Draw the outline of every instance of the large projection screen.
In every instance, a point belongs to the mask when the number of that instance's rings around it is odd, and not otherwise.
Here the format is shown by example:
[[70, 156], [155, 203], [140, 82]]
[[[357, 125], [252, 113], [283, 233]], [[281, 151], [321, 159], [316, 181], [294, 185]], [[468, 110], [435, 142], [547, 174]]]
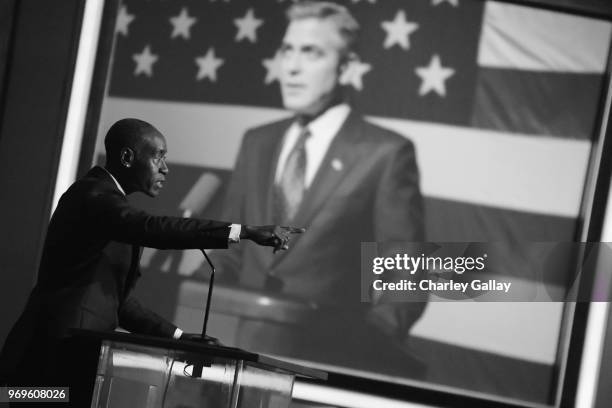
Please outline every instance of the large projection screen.
[[[370, 122], [401, 135], [414, 145], [424, 208], [425, 242], [577, 242], [583, 235], [580, 220], [599, 141], [599, 122], [612, 29], [609, 21], [506, 3], [479, 0], [357, 1], [338, 1], [352, 12], [362, 28], [357, 48], [359, 60], [351, 65], [344, 82], [351, 108]], [[363, 304], [359, 297], [360, 233], [347, 233], [339, 241], [313, 243], [311, 253], [300, 252], [298, 244], [282, 255], [277, 276], [281, 283], [273, 286], [256, 272], [276, 265], [236, 265], [233, 261], [252, 249], [249, 242], [209, 254], [219, 268], [208, 332], [228, 345], [278, 356], [329, 370], [340, 378], [355, 378], [526, 404], [554, 404], [572, 314], [564, 302], [525, 302], [429, 301], [421, 303], [410, 326], [399, 329], [391, 317], [403, 307]], [[293, 116], [283, 106], [279, 85], [279, 49], [285, 30], [288, 1], [204, 0], [123, 0], [118, 3], [113, 42], [91, 166], [104, 163], [104, 134], [117, 119], [132, 117], [149, 121], [167, 137], [170, 173], [163, 193], [154, 200], [143, 196], [130, 197], [131, 203], [152, 213], [218, 219], [254, 225], [271, 223], [269, 211], [262, 210], [261, 217], [231, 209], [238, 201], [228, 191], [241, 149], [246, 131]], [[141, 259], [142, 275], [135, 292], [144, 303], [188, 332], [200, 332], [210, 269], [199, 251], [162, 251], [146, 248]], [[566, 286], [567, 275], [536, 277], [528, 272], [538, 254], [526, 251], [495, 272], [521, 285], [540, 284], [553, 289]], [[341, 187], [317, 198], [322, 202], [306, 219], [304, 241], [320, 227], [350, 231], [350, 227], [315, 217], [347, 200]], [[333, 171], [350, 174], [352, 168], [341, 155], [328, 158]], [[282, 285], [284, 278], [302, 273], [301, 286]], [[267, 191], [261, 191], [262, 202], [246, 202], [248, 208], [266, 205]], [[341, 296], [317, 296], [328, 289], [331, 284]], [[363, 195], [347, 201], [366, 202], [375, 198]], [[354, 273], [355, 283], [346, 279]]]

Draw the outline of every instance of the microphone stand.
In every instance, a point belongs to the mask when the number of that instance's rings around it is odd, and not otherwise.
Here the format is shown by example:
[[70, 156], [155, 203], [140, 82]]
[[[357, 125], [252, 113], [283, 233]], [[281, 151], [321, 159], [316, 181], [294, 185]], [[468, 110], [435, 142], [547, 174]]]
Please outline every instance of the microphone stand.
[[[209, 316], [212, 294], [214, 283], [214, 277], [216, 269], [204, 249], [200, 249], [206, 259], [211, 268], [211, 272], [205, 311], [204, 319], [201, 336], [202, 340], [209, 344], [214, 344], [214, 341], [207, 341], [206, 333], [207, 329], [207, 325]], [[191, 376], [193, 378], [201, 378], [204, 366], [210, 366], [210, 363], [205, 363], [199, 362], [197, 363], [193, 363], [193, 368]]]
[[206, 303], [204, 319], [203, 326], [201, 335], [204, 340], [206, 337], [207, 325], [209, 316], [210, 308], [214, 283], [214, 278], [216, 269], [213, 264], [209, 257], [205, 251], [205, 250], [201, 249], [201, 250], [209, 265], [211, 269], [210, 279], [209, 283], [208, 294]]

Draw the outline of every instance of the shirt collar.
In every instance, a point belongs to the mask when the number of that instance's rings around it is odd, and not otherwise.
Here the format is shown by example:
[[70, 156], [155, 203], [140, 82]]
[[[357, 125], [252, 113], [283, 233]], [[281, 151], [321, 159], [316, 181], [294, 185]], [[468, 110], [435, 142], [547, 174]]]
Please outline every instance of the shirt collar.
[[306, 125], [313, 135], [328, 134], [326, 133], [336, 134], [350, 113], [350, 106], [343, 102], [342, 104], [336, 105], [328, 109], [322, 114], [310, 122]]
[[116, 185], [117, 187], [123, 195], [127, 195], [126, 194], [125, 192], [117, 180], [106, 168], [102, 167], [101, 167], [111, 178]]

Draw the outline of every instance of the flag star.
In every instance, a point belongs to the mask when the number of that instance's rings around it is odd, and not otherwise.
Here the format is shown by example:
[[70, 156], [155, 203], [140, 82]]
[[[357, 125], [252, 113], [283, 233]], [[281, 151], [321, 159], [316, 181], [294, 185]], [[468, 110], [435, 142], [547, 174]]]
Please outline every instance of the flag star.
[[419, 24], [407, 21], [404, 10], [398, 10], [393, 21], [384, 21], [380, 24], [387, 33], [384, 44], [384, 48], [387, 49], [391, 47], [395, 44], [397, 44], [404, 49], [409, 49], [410, 45], [409, 35], [419, 28]]
[[214, 48], [209, 48], [206, 54], [201, 57], [195, 58], [196, 63], [199, 68], [196, 78], [197, 80], [201, 80], [205, 78], [209, 78], [211, 82], [216, 82], [217, 76], [217, 69], [224, 63], [224, 59], [216, 58], [215, 55]]
[[264, 59], [261, 64], [267, 69], [265, 80], [264, 78], [264, 83], [267, 85], [277, 80], [279, 80], [280, 76], [280, 56], [278, 52], [272, 58]]
[[440, 57], [435, 53], [427, 67], [417, 67], [415, 70], [418, 76], [421, 77], [422, 82], [419, 91], [419, 95], [422, 96], [433, 90], [441, 96], [445, 98], [446, 92], [445, 81], [455, 73], [454, 69], [441, 66]]
[[128, 13], [126, 5], [122, 5], [117, 16], [116, 23], [115, 32], [120, 33], [127, 37], [128, 34], [129, 24], [134, 20], [135, 16]]
[[257, 41], [257, 37], [256, 32], [257, 28], [263, 24], [263, 20], [255, 18], [253, 9], [251, 7], [247, 12], [243, 18], [234, 19], [234, 24], [238, 27], [238, 31], [235, 38], [235, 41], [239, 41], [245, 38], [249, 39], [253, 43]]
[[340, 82], [344, 85], [352, 85], [356, 90], [361, 91], [363, 88], [363, 84], [362, 79], [364, 74], [370, 71], [372, 68], [371, 64], [360, 62], [362, 61], [351, 61], [340, 78]]
[[432, 0], [432, 5], [435, 6], [436, 6], [444, 2], [448, 2], [451, 5], [455, 7], [458, 7], [459, 5], [459, 0]]
[[192, 25], [196, 23], [197, 18], [189, 16], [187, 8], [183, 7], [179, 15], [170, 18], [169, 20], [173, 27], [171, 38], [174, 38], [180, 36], [186, 39], [190, 39], [190, 29]]
[[153, 74], [152, 69], [154, 64], [159, 58], [159, 56], [151, 53], [150, 46], [147, 44], [141, 54], [134, 54], [132, 57], [136, 63], [136, 67], [134, 71], [134, 75], [137, 76], [143, 73], [150, 78]]

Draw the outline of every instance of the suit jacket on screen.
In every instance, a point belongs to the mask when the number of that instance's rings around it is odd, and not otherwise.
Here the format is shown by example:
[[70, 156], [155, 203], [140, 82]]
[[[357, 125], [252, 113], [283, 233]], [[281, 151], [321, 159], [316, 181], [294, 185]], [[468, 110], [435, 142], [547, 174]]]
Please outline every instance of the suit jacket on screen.
[[[233, 272], [241, 286], [265, 290], [271, 275], [280, 283], [282, 293], [316, 303], [322, 311], [306, 324], [311, 333], [332, 330], [335, 334], [342, 323], [367, 330], [362, 320], [379, 312], [385, 315], [372, 321], [387, 322], [386, 334], [402, 340], [423, 309], [424, 303], [404, 304], [401, 308], [382, 304], [377, 309], [360, 302], [360, 242], [420, 241], [424, 239], [424, 214], [414, 147], [410, 141], [395, 133], [366, 122], [352, 111], [333, 140], [312, 183], [305, 194], [292, 225], [307, 228], [306, 233], [294, 236], [288, 250], [273, 255], [269, 248], [259, 248], [248, 243], [216, 255], [222, 273]], [[225, 202], [226, 216], [248, 224], [275, 223], [273, 192], [275, 171], [284, 135], [293, 120], [287, 119], [247, 131], [243, 140]], [[281, 353], [288, 345], [277, 341], [268, 351]], [[255, 338], [263, 339], [264, 335], [256, 334]], [[351, 335], [345, 331], [340, 337]]]

